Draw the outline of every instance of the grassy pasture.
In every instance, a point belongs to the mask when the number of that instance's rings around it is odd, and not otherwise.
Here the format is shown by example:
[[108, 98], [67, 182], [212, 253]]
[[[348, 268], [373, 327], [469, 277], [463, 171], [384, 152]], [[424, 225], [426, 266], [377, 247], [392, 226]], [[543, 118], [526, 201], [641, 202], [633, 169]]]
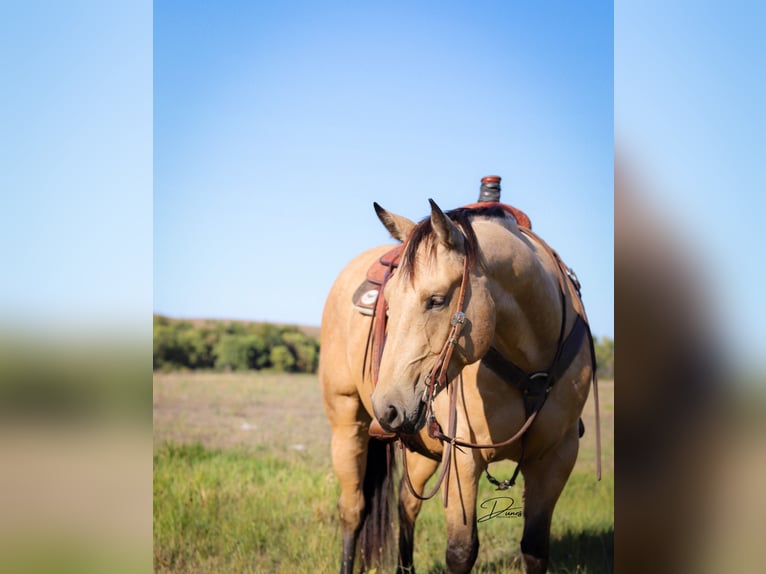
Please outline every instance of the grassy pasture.
[[[154, 376], [154, 567], [156, 572], [207, 573], [313, 573], [338, 571], [340, 552], [340, 529], [335, 507], [339, 489], [329, 461], [329, 427], [324, 415], [318, 381], [314, 375], [169, 373]], [[604, 477], [600, 483], [595, 480], [595, 439], [592, 402], [586, 405], [584, 417], [587, 428], [578, 462], [554, 514], [550, 572], [612, 572], [613, 546], [613, 382], [601, 383]], [[479, 524], [480, 551], [475, 573], [521, 572], [519, 548], [522, 518], [496, 518]], [[425, 503], [416, 527], [415, 564], [418, 572], [434, 574], [444, 571], [445, 523], [439, 497]], [[479, 501], [501, 494], [521, 500], [522, 484], [498, 494], [488, 482], [481, 480]], [[494, 476], [509, 476], [514, 465], [504, 462], [491, 465]]]

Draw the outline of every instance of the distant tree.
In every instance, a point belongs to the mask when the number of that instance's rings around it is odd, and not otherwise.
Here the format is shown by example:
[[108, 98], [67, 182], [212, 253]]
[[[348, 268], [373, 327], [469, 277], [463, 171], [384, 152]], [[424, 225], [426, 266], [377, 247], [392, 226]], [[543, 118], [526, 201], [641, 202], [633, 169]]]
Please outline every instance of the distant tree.
[[259, 335], [255, 334], [252, 334], [242, 337], [242, 343], [248, 348], [248, 368], [259, 370], [269, 367], [272, 361], [270, 354], [272, 349], [268, 341]]
[[287, 372], [295, 371], [296, 360], [288, 347], [284, 345], [277, 345], [271, 349], [270, 357], [273, 368], [278, 371]]
[[233, 370], [262, 369], [271, 365], [270, 349], [262, 338], [256, 335], [238, 335], [226, 334], [221, 337], [213, 352], [215, 356], [215, 366], [220, 369]]
[[310, 373], [316, 372], [318, 366], [319, 348], [317, 341], [297, 330], [283, 331], [282, 338], [283, 343], [290, 349], [295, 358], [295, 371]]
[[282, 343], [282, 331], [278, 326], [268, 323], [256, 323], [248, 325], [248, 334], [260, 337], [267, 347], [270, 349]]
[[168, 325], [161, 323], [155, 323], [153, 331], [153, 368], [156, 370], [163, 370], [177, 368], [180, 360], [184, 358], [180, 356], [176, 347], [175, 330]]
[[216, 367], [225, 370], [245, 370], [249, 368], [248, 348], [243, 343], [243, 338], [237, 335], [225, 334], [219, 340], [214, 350]]
[[603, 379], [614, 379], [614, 341], [608, 337], [601, 337], [594, 340], [595, 348], [596, 360], [599, 377]]
[[155, 322], [153, 331], [154, 363], [154, 369], [193, 368], [191, 358], [198, 350], [192, 327], [188, 322], [168, 322], [162, 320]]
[[191, 327], [177, 331], [177, 340], [178, 346], [182, 349], [185, 356], [186, 366], [193, 369], [210, 368], [214, 366], [215, 360], [213, 353], [214, 344], [210, 339], [206, 337], [207, 333], [204, 329]]
[[155, 370], [190, 369], [257, 370], [269, 368], [289, 372], [317, 372], [320, 342], [293, 326], [282, 327], [267, 323], [250, 323], [227, 321], [207, 321], [201, 324], [155, 315], [153, 319], [154, 327], [154, 349], [153, 364]]

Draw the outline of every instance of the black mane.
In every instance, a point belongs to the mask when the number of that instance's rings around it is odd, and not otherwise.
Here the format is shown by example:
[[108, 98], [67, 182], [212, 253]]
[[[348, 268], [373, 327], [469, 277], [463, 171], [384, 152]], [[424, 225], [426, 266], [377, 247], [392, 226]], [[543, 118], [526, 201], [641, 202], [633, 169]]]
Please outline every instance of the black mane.
[[[471, 266], [476, 264], [478, 253], [478, 242], [472, 224], [472, 220], [477, 217], [504, 218], [509, 215], [499, 204], [485, 207], [462, 207], [445, 212], [446, 216], [454, 222], [462, 231], [465, 237], [465, 254]], [[400, 272], [406, 277], [414, 280], [415, 261], [417, 252], [422, 243], [426, 242], [428, 249], [428, 256], [432, 258], [435, 254], [436, 243], [434, 240], [435, 234], [432, 226], [430, 217], [426, 217], [418, 223], [411, 233], [407, 241], [400, 265]]]

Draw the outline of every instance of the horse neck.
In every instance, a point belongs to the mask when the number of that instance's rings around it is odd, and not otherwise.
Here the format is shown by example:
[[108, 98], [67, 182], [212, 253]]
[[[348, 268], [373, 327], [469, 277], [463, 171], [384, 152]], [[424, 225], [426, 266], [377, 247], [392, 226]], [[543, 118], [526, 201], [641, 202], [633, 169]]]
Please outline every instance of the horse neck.
[[491, 291], [495, 305], [496, 328], [492, 344], [501, 354], [528, 372], [547, 368], [552, 360], [560, 333], [562, 316], [561, 298], [556, 265], [536, 241], [523, 234], [517, 228], [488, 223], [476, 226], [478, 236], [480, 226], [483, 232], [481, 244]]

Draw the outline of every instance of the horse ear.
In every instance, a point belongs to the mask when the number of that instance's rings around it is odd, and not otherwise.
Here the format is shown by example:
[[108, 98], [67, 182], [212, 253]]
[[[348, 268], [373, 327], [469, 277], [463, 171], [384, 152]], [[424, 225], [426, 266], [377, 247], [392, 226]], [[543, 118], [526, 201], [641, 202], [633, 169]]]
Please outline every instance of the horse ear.
[[429, 199], [431, 207], [431, 223], [434, 231], [441, 242], [447, 247], [451, 249], [460, 249], [463, 244], [463, 234], [452, 221], [447, 217], [433, 200]]
[[411, 231], [416, 225], [414, 222], [406, 218], [389, 212], [374, 201], [374, 208], [379, 219], [390, 233], [393, 238], [403, 242], [408, 238]]

